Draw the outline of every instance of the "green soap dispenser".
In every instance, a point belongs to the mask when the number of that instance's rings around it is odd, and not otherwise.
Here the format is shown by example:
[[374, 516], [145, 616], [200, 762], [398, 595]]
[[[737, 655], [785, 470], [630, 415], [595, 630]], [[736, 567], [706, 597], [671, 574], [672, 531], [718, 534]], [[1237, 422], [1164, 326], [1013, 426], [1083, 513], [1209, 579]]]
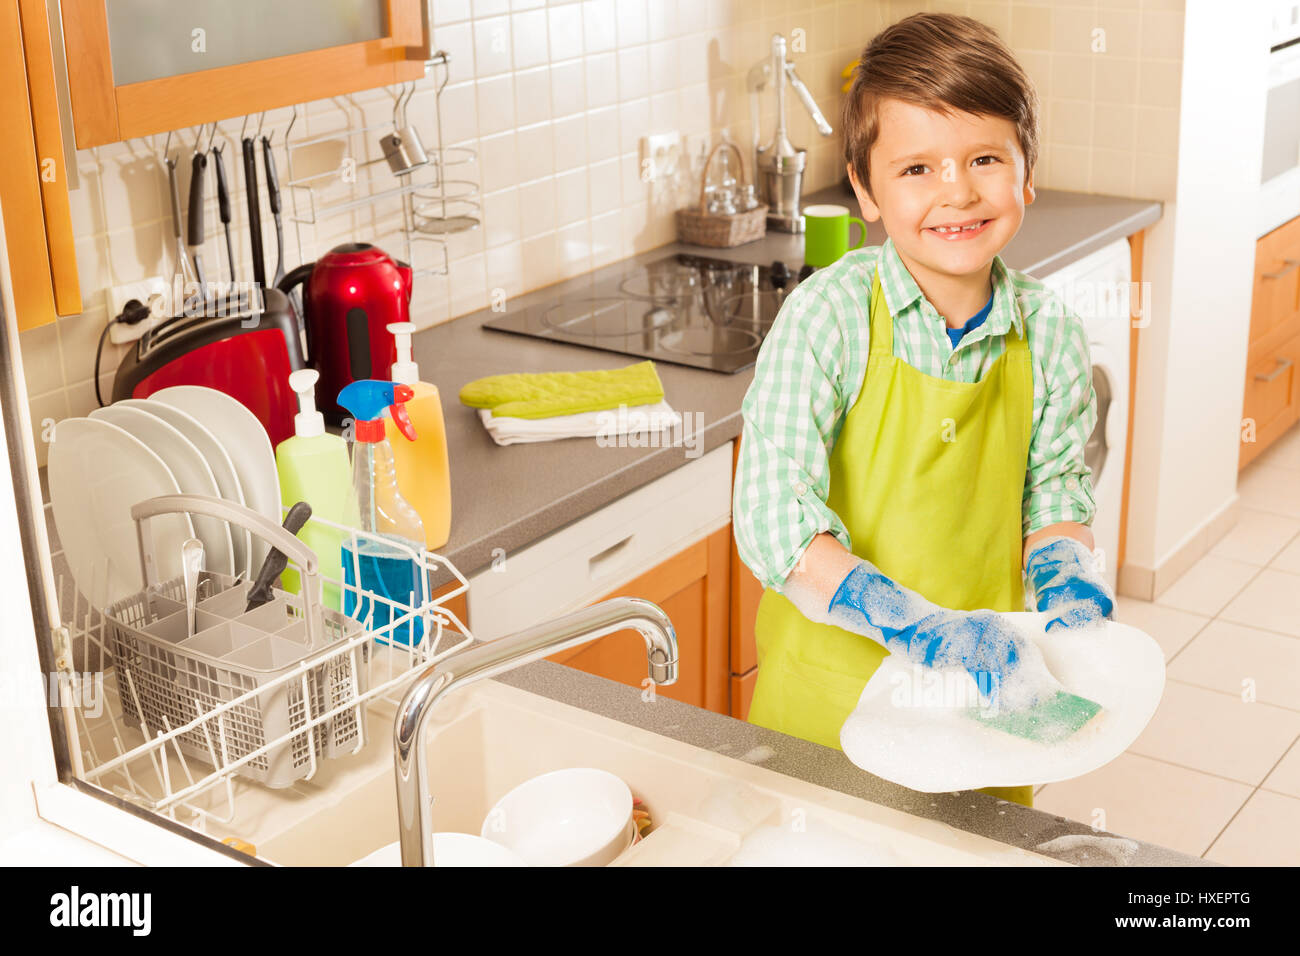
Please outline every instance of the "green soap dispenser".
[[[317, 522], [317, 516], [349, 528], [358, 528], [360, 520], [347, 444], [342, 437], [326, 432], [323, 416], [315, 407], [314, 390], [320, 373], [312, 368], [294, 371], [289, 377], [289, 385], [298, 395], [300, 412], [295, 416], [295, 435], [280, 443], [275, 452], [282, 501], [305, 501], [311, 506], [313, 516], [297, 535], [317, 554], [320, 573], [324, 579], [322, 602], [328, 608], [342, 610], [340, 587], [333, 583], [343, 579], [341, 552], [346, 533]], [[294, 567], [286, 567], [281, 578], [285, 590], [295, 594], [300, 590], [299, 574]]]

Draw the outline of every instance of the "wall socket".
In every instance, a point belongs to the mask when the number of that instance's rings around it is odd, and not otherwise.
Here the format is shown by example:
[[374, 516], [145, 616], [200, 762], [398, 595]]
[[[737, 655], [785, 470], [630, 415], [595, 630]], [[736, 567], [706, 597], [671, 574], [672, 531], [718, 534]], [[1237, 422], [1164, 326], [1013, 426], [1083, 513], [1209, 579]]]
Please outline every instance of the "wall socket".
[[644, 183], [672, 177], [676, 172], [683, 158], [683, 140], [679, 130], [648, 135], [640, 139], [641, 177]]
[[143, 280], [109, 288], [105, 291], [109, 320], [120, 314], [130, 300], [135, 299], [147, 304], [152, 296], [159, 295], [168, 303], [167, 308], [161, 310], [161, 314], [152, 315], [147, 319], [134, 325], [116, 323], [110, 328], [109, 339], [115, 344], [121, 344], [136, 340], [147, 331], [171, 314], [170, 305], [171, 284], [168, 278], [155, 276]]

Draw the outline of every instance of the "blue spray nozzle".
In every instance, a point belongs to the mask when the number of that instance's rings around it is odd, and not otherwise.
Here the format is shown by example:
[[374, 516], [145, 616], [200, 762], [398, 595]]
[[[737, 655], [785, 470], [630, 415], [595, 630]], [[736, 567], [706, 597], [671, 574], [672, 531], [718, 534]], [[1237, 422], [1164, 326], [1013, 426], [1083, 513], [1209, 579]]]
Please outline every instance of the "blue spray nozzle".
[[352, 413], [355, 422], [354, 435], [357, 441], [370, 442], [381, 440], [384, 436], [382, 420], [385, 409], [391, 409], [393, 418], [407, 440], [414, 440], [416, 436], [403, 404], [415, 395], [409, 386], [389, 381], [367, 379], [354, 381], [341, 390], [337, 399], [338, 403]]

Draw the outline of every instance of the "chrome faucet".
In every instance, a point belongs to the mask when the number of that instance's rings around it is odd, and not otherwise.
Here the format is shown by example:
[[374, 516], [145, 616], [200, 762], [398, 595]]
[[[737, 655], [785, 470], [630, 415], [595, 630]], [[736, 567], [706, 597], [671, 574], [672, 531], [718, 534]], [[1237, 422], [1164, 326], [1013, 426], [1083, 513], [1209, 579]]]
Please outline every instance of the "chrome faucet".
[[485, 642], [428, 667], [420, 674], [405, 695], [398, 710], [394, 728], [395, 766], [402, 866], [430, 866], [434, 864], [429, 779], [423, 739], [424, 726], [438, 701], [454, 690], [626, 628], [638, 629], [645, 640], [650, 679], [656, 684], [669, 685], [677, 680], [677, 642], [674, 629], [666, 613], [652, 602], [637, 598], [615, 598], [496, 640]]

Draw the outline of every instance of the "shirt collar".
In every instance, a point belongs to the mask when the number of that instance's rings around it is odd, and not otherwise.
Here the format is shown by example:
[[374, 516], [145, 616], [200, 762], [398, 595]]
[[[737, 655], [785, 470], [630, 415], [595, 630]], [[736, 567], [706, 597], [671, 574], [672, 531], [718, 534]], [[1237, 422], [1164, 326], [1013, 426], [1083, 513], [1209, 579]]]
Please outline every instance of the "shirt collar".
[[[891, 238], [886, 238], [878, 258], [880, 280], [891, 315], [898, 316], [913, 305], [919, 308], [923, 317], [941, 325], [943, 321], [934, 308], [924, 297], [919, 287], [901, 259]], [[993, 290], [993, 306], [985, 322], [968, 336], [971, 341], [990, 335], [1003, 335], [1014, 325], [1018, 336], [1024, 336], [1024, 321], [1017, 303], [1016, 293], [1007, 269], [1000, 256], [995, 256], [992, 262], [990, 279]]]

